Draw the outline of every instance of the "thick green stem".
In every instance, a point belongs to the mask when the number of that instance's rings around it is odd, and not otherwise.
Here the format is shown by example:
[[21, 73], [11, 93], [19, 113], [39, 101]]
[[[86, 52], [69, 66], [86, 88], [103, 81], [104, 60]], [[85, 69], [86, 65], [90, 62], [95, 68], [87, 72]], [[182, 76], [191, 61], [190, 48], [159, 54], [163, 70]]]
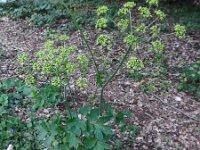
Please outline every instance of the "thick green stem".
[[131, 35], [133, 33], [132, 24], [132, 14], [130, 9], [129, 14], [129, 21], [130, 31]]
[[107, 86], [109, 83], [115, 76], [123, 64], [125, 60], [126, 60], [128, 55], [132, 48], [132, 45], [130, 45], [128, 49], [124, 55], [120, 63], [113, 73], [112, 75], [111, 73], [111, 75], [102, 87], [101, 89], [100, 102], [100, 109], [101, 115], [104, 109], [104, 102], [103, 97], [104, 91]]
[[72, 117], [70, 107], [67, 105], [69, 104], [67, 100], [67, 87], [68, 86], [64, 85], [64, 100], [66, 104], [67, 114], [68, 114], [71, 119]]

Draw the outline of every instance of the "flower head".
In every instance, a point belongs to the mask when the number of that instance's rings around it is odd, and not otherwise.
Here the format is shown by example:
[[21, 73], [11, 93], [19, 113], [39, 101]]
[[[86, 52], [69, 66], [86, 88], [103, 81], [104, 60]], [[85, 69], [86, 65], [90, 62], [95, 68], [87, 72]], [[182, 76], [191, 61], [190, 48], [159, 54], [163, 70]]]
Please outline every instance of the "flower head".
[[136, 32], [138, 32], [145, 33], [146, 29], [146, 27], [144, 23], [142, 23], [136, 28]]
[[129, 13], [129, 9], [127, 8], [120, 8], [118, 11], [118, 15], [121, 16], [127, 15]]
[[135, 6], [137, 5], [133, 2], [126, 2], [123, 6], [126, 8], [131, 9]]
[[159, 10], [155, 11], [156, 14], [161, 21], [166, 17], [166, 15], [163, 11]]
[[185, 26], [182, 26], [178, 24], [175, 26], [175, 33], [178, 38], [184, 38], [185, 36], [186, 30]]
[[111, 42], [111, 40], [109, 36], [105, 34], [100, 34], [102, 35], [99, 35], [96, 41], [96, 44], [102, 46], [103, 47], [108, 46]]
[[100, 7], [96, 10], [97, 16], [103, 15], [107, 13], [109, 9], [108, 8], [107, 6], [102, 6]]
[[22, 53], [22, 54], [18, 56], [17, 61], [22, 64], [24, 64], [27, 60], [28, 58], [28, 54], [26, 53]]
[[129, 20], [127, 19], [120, 19], [118, 23], [117, 24], [118, 28], [121, 30], [126, 30], [128, 28], [129, 24]]
[[99, 27], [99, 29], [103, 29], [107, 27], [108, 20], [105, 18], [101, 18], [97, 20], [95, 28], [96, 26], [97, 30]]
[[159, 2], [158, 0], [146, 0], [147, 3], [151, 6], [158, 6]]
[[154, 25], [154, 27], [153, 25], [150, 29], [153, 36], [157, 36], [160, 32], [160, 28], [159, 27]]
[[157, 40], [153, 42], [152, 43], [152, 47], [155, 52], [159, 52], [158, 53], [163, 51], [165, 47], [164, 46], [161, 42], [162, 41]]
[[140, 13], [141, 16], [145, 18], [149, 18], [151, 15], [149, 8], [145, 7], [141, 7], [141, 5], [138, 9]]
[[134, 71], [139, 70], [143, 68], [144, 68], [144, 66], [143, 62], [136, 57], [132, 56], [134, 57], [130, 57], [127, 63], [127, 67], [129, 70], [133, 70]]
[[58, 77], [54, 77], [51, 79], [51, 83], [54, 87], [55, 86], [59, 87], [61, 84], [61, 79]]
[[81, 89], [79, 90], [84, 90], [88, 85], [88, 80], [86, 78], [80, 77], [79, 77], [76, 82], [76, 85]]
[[128, 46], [130, 46], [137, 42], [137, 37], [131, 34], [130, 34], [126, 36], [123, 41], [124, 41], [124, 43]]

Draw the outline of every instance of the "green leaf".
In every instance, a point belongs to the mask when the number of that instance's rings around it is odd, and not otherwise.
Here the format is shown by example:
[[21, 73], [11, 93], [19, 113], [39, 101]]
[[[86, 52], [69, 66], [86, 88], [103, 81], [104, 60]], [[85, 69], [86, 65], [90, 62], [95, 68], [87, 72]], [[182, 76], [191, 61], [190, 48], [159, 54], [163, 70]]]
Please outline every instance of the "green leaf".
[[102, 139], [103, 141], [103, 134], [100, 126], [96, 125], [95, 124], [95, 129], [94, 133], [96, 138], [101, 141]]
[[122, 144], [119, 140], [115, 140], [115, 145], [117, 149], [120, 149], [122, 145]]
[[104, 124], [112, 120], [113, 118], [113, 116], [111, 115], [107, 115], [109, 116], [102, 116], [98, 119], [96, 123], [100, 124]]
[[97, 139], [90, 137], [88, 138], [86, 138], [83, 144], [89, 149], [92, 149], [95, 145], [97, 141]]
[[94, 150], [101, 150], [112, 149], [112, 146], [105, 143], [106, 142], [101, 142], [99, 140], [94, 148]]
[[8, 96], [6, 94], [2, 94], [0, 97], [0, 104], [4, 106], [8, 106]]
[[107, 103], [105, 105], [105, 110], [107, 114], [111, 115], [112, 114], [113, 116], [113, 110], [111, 105]]
[[97, 85], [101, 87], [103, 84], [102, 75], [101, 74], [97, 74], [96, 77], [96, 81]]
[[80, 139], [75, 136], [75, 134], [71, 133], [70, 135], [69, 142], [69, 147], [71, 148], [75, 148], [76, 150], [81, 142]]
[[31, 98], [32, 94], [32, 89], [30, 87], [26, 86], [24, 86], [23, 89], [23, 95], [26, 96], [30, 96]]
[[86, 105], [80, 108], [80, 113], [85, 116], [90, 112], [91, 108], [89, 105]]
[[118, 112], [115, 118], [116, 123], [124, 122], [124, 116], [123, 112], [119, 111], [121, 112]]
[[90, 114], [87, 115], [87, 118], [92, 121], [98, 120], [98, 119], [100, 116], [100, 109], [98, 108], [94, 108], [96, 109], [92, 109], [90, 113]]

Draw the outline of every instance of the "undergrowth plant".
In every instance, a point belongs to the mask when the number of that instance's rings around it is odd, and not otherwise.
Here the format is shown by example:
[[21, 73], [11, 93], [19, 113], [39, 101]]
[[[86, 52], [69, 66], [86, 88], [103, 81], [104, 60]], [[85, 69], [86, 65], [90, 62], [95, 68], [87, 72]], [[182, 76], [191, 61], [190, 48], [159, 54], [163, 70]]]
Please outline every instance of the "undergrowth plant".
[[[120, 148], [120, 138], [115, 136], [115, 133], [120, 132], [123, 138], [123, 133], [127, 132], [130, 139], [135, 138], [138, 132], [138, 127], [134, 126], [128, 125], [124, 116], [130, 116], [129, 112], [114, 112], [106, 102], [104, 95], [106, 89], [109, 84], [120, 71], [124, 69], [123, 65], [126, 64], [128, 72], [137, 73], [153, 62], [144, 62], [143, 58], [139, 54], [146, 52], [150, 53], [155, 57], [161, 56], [164, 50], [163, 38], [168, 36], [161, 32], [160, 28], [166, 15], [162, 11], [157, 9], [158, 4], [158, 0], [147, 0], [148, 7], [138, 6], [133, 2], [128, 2], [123, 5], [116, 14], [116, 18], [110, 19], [107, 15], [110, 9], [106, 6], [101, 6], [96, 11], [98, 16], [95, 27], [99, 34], [91, 46], [89, 40], [81, 26], [77, 22], [75, 13], [71, 13], [72, 20], [78, 30], [88, 52], [84, 53], [78, 53], [76, 45], [69, 45], [69, 37], [66, 35], [50, 34], [50, 39], [45, 43], [43, 48], [31, 56], [25, 53], [18, 57], [18, 61], [21, 65], [23, 71], [25, 75], [25, 82], [30, 85], [35, 85], [39, 87], [46, 84], [46, 89], [37, 90], [33, 96], [34, 115], [38, 111], [48, 107], [48, 102], [57, 106], [61, 103], [64, 107], [62, 115], [54, 113], [51, 117], [45, 117], [42, 119], [35, 117], [34, 129], [35, 137], [40, 144], [35, 147], [35, 149], [42, 149], [46, 148], [51, 149], [91, 149], [100, 150], [116, 148]], [[99, 101], [99, 107], [89, 106], [87, 105], [79, 109], [75, 106], [71, 84], [76, 84], [80, 91], [86, 90], [90, 79], [87, 79], [88, 71], [95, 68], [96, 84], [92, 98], [98, 97]], [[174, 34], [179, 38], [184, 38], [186, 30], [184, 26], [176, 25], [174, 29]], [[109, 34], [108, 25], [111, 22], [117, 29], [114, 35]], [[139, 14], [139, 19], [133, 22], [135, 15], [133, 9]], [[162, 57], [157, 60], [152, 61], [159, 65], [162, 63]], [[112, 126], [116, 125], [118, 130], [112, 133]], [[74, 107], [70, 109], [70, 101], [74, 103]], [[114, 56], [117, 61], [113, 61]], [[42, 90], [44, 95], [40, 94]], [[60, 90], [61, 94], [57, 94]], [[92, 49], [96, 47], [95, 51]], [[79, 77], [77, 79], [77, 73]]]
[[[129, 73], [137, 73], [141, 70], [147, 65], [154, 63], [154, 66], [161, 66], [164, 60], [163, 55], [165, 48], [163, 41], [166, 39], [169, 34], [164, 33], [161, 31], [161, 27], [164, 23], [164, 21], [166, 14], [162, 11], [158, 9], [158, 0], [147, 0], [148, 7], [142, 6], [136, 6], [136, 3], [132, 2], [128, 2], [123, 5], [118, 11], [115, 18], [112, 21], [107, 15], [110, 9], [106, 6], [102, 6], [98, 8], [96, 12], [98, 17], [95, 27], [98, 31], [99, 34], [96, 39], [96, 46], [98, 47], [98, 51], [94, 51], [92, 47], [87, 40], [87, 38], [85, 37], [83, 29], [75, 22], [75, 23], [81, 34], [81, 36], [88, 50], [95, 68], [96, 74], [96, 78], [97, 88], [100, 88], [100, 94], [99, 98], [100, 108], [101, 112], [103, 112], [104, 98], [104, 92], [107, 86], [113, 79], [118, 72], [119, 72], [125, 62], [127, 64], [127, 68]], [[186, 30], [184, 26], [177, 24], [174, 28], [174, 35], [181, 39], [185, 37]], [[107, 28], [110, 21], [118, 28], [116, 35], [109, 34]], [[140, 53], [144, 53], [147, 52], [152, 55], [154, 61], [143, 61]], [[133, 10], [139, 14], [139, 19], [134, 20], [135, 14], [132, 13]], [[114, 49], [119, 46], [119, 44], [123, 45], [120, 49], [118, 54]], [[117, 56], [118, 63], [112, 62], [112, 58]], [[72, 15], [73, 20], [75, 20], [75, 15]], [[160, 70], [152, 70], [155, 72]]]
[[200, 98], [200, 84], [199, 86], [200, 80], [200, 62], [199, 60], [194, 63], [183, 68], [181, 72], [182, 74], [181, 82], [178, 87], [180, 90], [193, 93], [196, 97], [199, 102]]

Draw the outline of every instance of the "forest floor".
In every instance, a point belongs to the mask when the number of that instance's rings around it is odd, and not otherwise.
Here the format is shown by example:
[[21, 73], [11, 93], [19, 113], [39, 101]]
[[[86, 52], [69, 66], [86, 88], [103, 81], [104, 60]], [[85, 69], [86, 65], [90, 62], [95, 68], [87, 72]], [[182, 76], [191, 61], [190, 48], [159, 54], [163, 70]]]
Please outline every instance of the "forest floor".
[[[195, 100], [194, 96], [177, 90], [177, 86], [178, 82], [177, 77], [179, 74], [171, 72], [168, 72], [165, 79], [161, 80], [156, 77], [152, 79], [146, 78], [136, 82], [131, 78], [124, 75], [118, 75], [110, 84], [105, 92], [106, 100], [117, 108], [130, 110], [134, 114], [130, 121], [130, 122], [141, 127], [141, 131], [136, 140], [131, 143], [129, 143], [130, 147], [125, 149], [144, 150], [160, 149], [165, 150], [200, 150], [200, 123], [191, 118], [198, 118], [200, 111], [200, 102]], [[44, 30], [28, 26], [22, 21], [14, 21], [7, 18], [1, 18], [0, 23], [0, 78], [14, 77], [23, 78], [23, 76], [16, 72], [16, 64], [15, 62], [17, 55], [23, 52], [27, 52], [32, 53], [38, 50], [42, 46], [45, 41]], [[172, 67], [181, 67], [192, 62], [200, 57], [200, 33], [190, 33], [184, 41], [178, 41], [173, 35], [168, 42], [166, 52], [169, 56], [167, 63]], [[79, 37], [78, 31], [70, 33], [70, 41], [81, 46], [82, 42]], [[151, 94], [145, 93], [141, 90], [145, 86], [151, 86], [151, 85], [155, 87]], [[91, 81], [91, 84], [83, 94], [94, 91], [93, 85], [94, 81]], [[88, 33], [92, 36], [94, 36], [92, 29], [88, 29]], [[161, 84], [169, 88], [163, 88], [159, 86]], [[91, 71], [91, 77], [94, 72]]]

